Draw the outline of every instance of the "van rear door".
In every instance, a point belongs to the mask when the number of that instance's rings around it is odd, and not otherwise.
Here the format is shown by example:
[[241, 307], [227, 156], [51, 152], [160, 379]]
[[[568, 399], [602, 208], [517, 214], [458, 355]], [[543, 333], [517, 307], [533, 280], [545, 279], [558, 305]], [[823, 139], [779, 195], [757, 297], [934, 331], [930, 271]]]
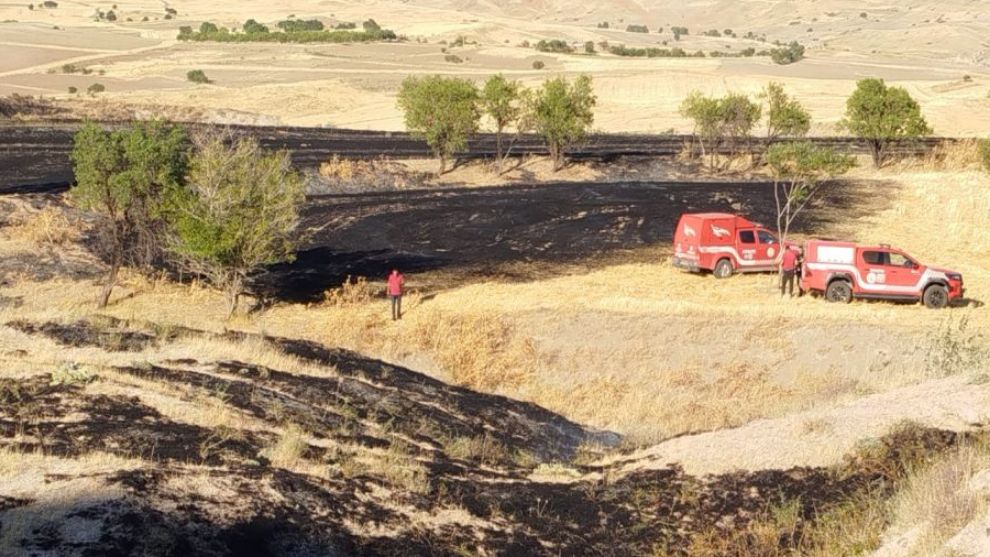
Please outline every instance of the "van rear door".
[[704, 221], [696, 215], [684, 214], [679, 221], [674, 236], [674, 254], [673, 263], [675, 267], [696, 271], [700, 270], [699, 266], [701, 234]]

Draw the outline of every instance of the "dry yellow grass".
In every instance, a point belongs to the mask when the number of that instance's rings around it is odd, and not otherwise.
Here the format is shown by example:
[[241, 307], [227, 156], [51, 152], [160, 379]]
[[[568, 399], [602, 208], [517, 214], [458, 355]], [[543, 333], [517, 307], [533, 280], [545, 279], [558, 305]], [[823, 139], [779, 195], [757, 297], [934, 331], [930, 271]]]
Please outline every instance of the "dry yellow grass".
[[[386, 303], [364, 282], [331, 294], [331, 303], [308, 306], [286, 304], [225, 323], [222, 297], [200, 284], [180, 285], [128, 275], [105, 313], [123, 319], [187, 326], [220, 332], [226, 328], [311, 340], [352, 349], [465, 385], [530, 400], [582, 422], [628, 434], [639, 442], [650, 442], [683, 432], [723, 428], [915, 383], [942, 374], [924, 364], [933, 333], [966, 319], [972, 332], [990, 328], [990, 314], [975, 305], [937, 313], [912, 305], [857, 302], [844, 307], [809, 298], [779, 299], [771, 276], [741, 276], [725, 281], [673, 271], [657, 250], [656, 263], [627, 264], [525, 283], [482, 282], [443, 291], [427, 300], [415, 295], [406, 299], [404, 320], [390, 322]], [[982, 173], [921, 171], [901, 168], [890, 171], [857, 170], [854, 177], [892, 184], [890, 209], [846, 225], [855, 239], [866, 242], [890, 242], [929, 262], [963, 271], [972, 299], [990, 300], [990, 237], [983, 228], [990, 211], [990, 179]], [[21, 281], [2, 289], [4, 295], [22, 297], [21, 307], [0, 309], [0, 319], [73, 320], [95, 314], [92, 304], [99, 286], [63, 279], [40, 283]], [[334, 373], [281, 354], [266, 343], [182, 339], [162, 349], [156, 357], [176, 357], [196, 353], [207, 359], [247, 359], [277, 369], [316, 374]], [[60, 359], [100, 365], [120, 364], [122, 357], [59, 347]], [[0, 343], [27, 346], [33, 352], [54, 351], [56, 345], [0, 327]]]

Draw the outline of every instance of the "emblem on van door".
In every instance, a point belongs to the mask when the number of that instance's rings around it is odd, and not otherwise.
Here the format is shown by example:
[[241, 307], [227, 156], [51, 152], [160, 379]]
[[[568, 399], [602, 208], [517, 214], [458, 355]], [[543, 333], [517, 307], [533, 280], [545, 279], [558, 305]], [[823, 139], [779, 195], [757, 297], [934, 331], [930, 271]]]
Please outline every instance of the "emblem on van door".
[[714, 233], [716, 237], [727, 237], [731, 234], [728, 230], [714, 225], [711, 225], [712, 232]]
[[684, 228], [684, 232], [685, 236], [690, 237], [695, 237], [698, 235], [697, 234], [694, 228], [689, 225], [685, 224]]
[[767, 253], [768, 257], [774, 257], [775, 253], [776, 253], [774, 248], [773, 247], [769, 247], [767, 250]]

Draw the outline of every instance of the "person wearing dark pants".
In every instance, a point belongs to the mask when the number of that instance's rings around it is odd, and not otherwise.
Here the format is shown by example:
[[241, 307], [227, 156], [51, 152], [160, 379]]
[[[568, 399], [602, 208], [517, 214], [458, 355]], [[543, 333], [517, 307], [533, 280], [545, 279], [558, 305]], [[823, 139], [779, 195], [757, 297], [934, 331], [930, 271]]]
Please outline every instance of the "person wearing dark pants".
[[794, 287], [797, 271], [797, 261], [798, 259], [796, 250], [792, 248], [788, 248], [783, 251], [781, 262], [781, 275], [780, 288], [781, 296], [785, 296], [785, 291], [790, 297], [794, 297]]
[[404, 281], [404, 277], [398, 270], [393, 268], [388, 278], [387, 289], [387, 293], [391, 303], [392, 319], [395, 320], [401, 319], [402, 315], [401, 304], [403, 292]]

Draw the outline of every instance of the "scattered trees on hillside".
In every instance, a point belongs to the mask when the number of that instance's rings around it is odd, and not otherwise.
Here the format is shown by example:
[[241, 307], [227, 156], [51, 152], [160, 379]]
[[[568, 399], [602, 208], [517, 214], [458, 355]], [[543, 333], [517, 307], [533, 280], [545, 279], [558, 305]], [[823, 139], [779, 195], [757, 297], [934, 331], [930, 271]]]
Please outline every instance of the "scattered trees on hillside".
[[594, 119], [593, 109], [597, 101], [590, 76], [583, 75], [571, 82], [562, 77], [548, 80], [528, 98], [525, 122], [528, 129], [532, 129], [543, 136], [553, 162], [554, 171], [560, 170], [563, 166], [567, 149], [585, 138], [590, 129]]
[[357, 26], [352, 24], [339, 24], [335, 30], [326, 30], [318, 20], [287, 20], [277, 23], [282, 32], [271, 32], [268, 27], [250, 18], [242, 26], [243, 32], [235, 32], [208, 22], [203, 22], [196, 32], [189, 26], [181, 26], [177, 38], [183, 41], [244, 42], [313, 43], [332, 43], [389, 41], [398, 39], [396, 33], [390, 30], [381, 28], [373, 19], [364, 22], [362, 31], [353, 30]]
[[152, 264], [160, 253], [162, 222], [162, 201], [166, 194], [181, 184], [187, 168], [188, 146], [186, 135], [181, 128], [158, 122], [152, 122], [109, 133], [95, 124], [87, 124], [76, 134], [71, 158], [73, 162], [76, 184], [70, 191], [72, 198], [84, 209], [96, 214], [96, 236], [98, 249], [108, 261], [109, 269], [97, 302], [98, 307], [105, 307], [116, 284], [120, 268], [127, 263], [143, 267]]
[[171, 190], [167, 206], [170, 223], [168, 249], [184, 268], [207, 278], [212, 284], [225, 292], [229, 317], [236, 311], [240, 298], [245, 292], [248, 278], [266, 266], [294, 259], [300, 207], [304, 200], [303, 180], [293, 169], [287, 152], [265, 153], [254, 139], [239, 139], [231, 146], [217, 136], [205, 141], [192, 158], [186, 187]]
[[499, 74], [489, 78], [482, 89], [480, 99], [482, 112], [493, 122], [496, 138], [496, 161], [498, 172], [502, 173], [504, 160], [509, 155], [504, 147], [504, 136], [506, 129], [513, 125], [518, 131], [520, 119], [523, 114], [523, 96], [524, 90], [519, 82], [507, 80], [503, 75]]
[[787, 94], [779, 82], [769, 82], [758, 97], [765, 102], [765, 111], [767, 122], [767, 129], [766, 136], [768, 140], [772, 141], [782, 137], [803, 137], [810, 131], [811, 119], [810, 113], [798, 101]]
[[423, 138], [440, 161], [440, 175], [447, 171], [447, 162], [454, 153], [466, 147], [468, 137], [477, 130], [480, 117], [478, 102], [479, 93], [473, 82], [463, 79], [436, 76], [408, 77], [402, 83], [398, 98], [398, 105], [403, 110], [406, 128], [415, 136]]
[[772, 145], [767, 151], [764, 158], [774, 177], [774, 191], [776, 207], [776, 220], [778, 236], [782, 245], [786, 240], [790, 229], [796, 219], [827, 183], [828, 179], [845, 173], [856, 165], [854, 158], [848, 155], [840, 154], [830, 148], [816, 146], [809, 142], [789, 142]]
[[874, 164], [878, 169], [886, 162], [891, 144], [898, 140], [917, 138], [931, 134], [933, 130], [923, 117], [919, 104], [901, 87], [888, 87], [882, 79], [868, 78], [858, 82], [856, 89], [847, 101], [847, 109], [842, 125], [854, 135], [864, 139], [869, 143]]
[[631, 24], [626, 26], [626, 32], [645, 33], [649, 33], [649, 28], [645, 25]]
[[694, 121], [694, 129], [702, 149], [702, 156], [709, 155], [709, 168], [716, 170], [717, 156], [720, 146], [727, 145], [731, 153], [735, 151], [744, 139], [748, 138], [760, 118], [761, 107], [742, 94], [730, 94], [722, 98], [707, 97], [695, 90], [684, 100], [680, 108], [681, 115]]
[[[304, 20], [291, 19], [279, 21], [275, 26], [285, 32], [314, 31], [323, 31], [325, 28], [324, 24], [320, 21], [316, 19]], [[351, 28], [355, 28], [356, 26], [352, 24]]]

